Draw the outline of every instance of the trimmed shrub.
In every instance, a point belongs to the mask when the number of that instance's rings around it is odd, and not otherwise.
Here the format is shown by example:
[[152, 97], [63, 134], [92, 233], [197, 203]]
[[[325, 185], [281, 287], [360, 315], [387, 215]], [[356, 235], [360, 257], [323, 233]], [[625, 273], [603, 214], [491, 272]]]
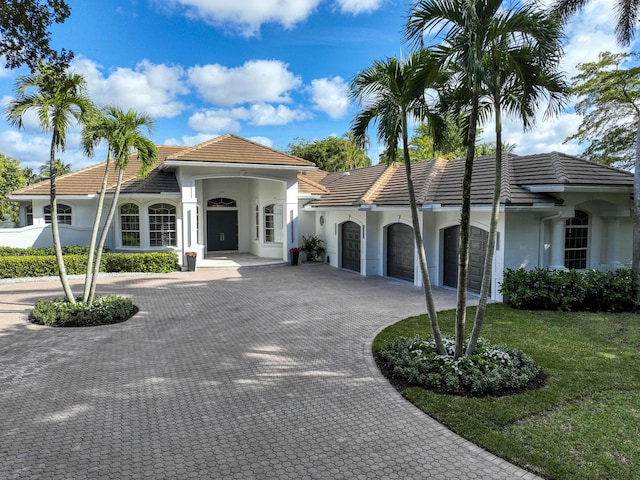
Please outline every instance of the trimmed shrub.
[[[5, 256], [55, 256], [55, 252], [53, 247], [27, 248], [4, 247], [0, 247], [0, 257]], [[88, 255], [89, 247], [87, 246], [78, 246], [69, 245], [65, 246], [62, 246], [62, 251], [64, 255]], [[106, 253], [110, 252], [109, 247], [104, 247], [102, 252]]]
[[493, 345], [484, 339], [479, 339], [474, 355], [454, 358], [455, 340], [446, 337], [443, 339], [448, 355], [439, 355], [436, 350], [435, 343], [431, 338], [417, 337], [413, 338], [399, 337], [379, 352], [383, 367], [390, 370], [395, 380], [400, 380], [409, 384], [443, 393], [472, 396], [500, 395], [524, 390], [542, 375], [542, 370], [525, 354], [519, 350], [509, 350], [503, 347]]
[[516, 309], [576, 311], [596, 311], [616, 312], [635, 311], [637, 307], [635, 297], [638, 286], [632, 271], [627, 269], [608, 271], [589, 270], [585, 272], [542, 269], [537, 268], [532, 270], [516, 269], [507, 269], [504, 273], [504, 279], [500, 286], [500, 291], [504, 298], [504, 302]]
[[[169, 273], [180, 269], [177, 263], [178, 255], [172, 252], [134, 253], [130, 254], [110, 253], [105, 253], [102, 257], [100, 272], [136, 272]], [[55, 256], [0, 256], [0, 278], [9, 278], [55, 276], [59, 275]], [[87, 255], [78, 255], [70, 254], [64, 256], [64, 261], [68, 274], [84, 274], [86, 269]]]
[[69, 303], [66, 299], [44, 300], [39, 300], [31, 313], [31, 318], [34, 323], [45, 325], [63, 327], [79, 327], [105, 325], [123, 322], [135, 314], [137, 310], [130, 299], [115, 295], [109, 295], [95, 298], [93, 303], [90, 307], [85, 303], [80, 301], [75, 304]]

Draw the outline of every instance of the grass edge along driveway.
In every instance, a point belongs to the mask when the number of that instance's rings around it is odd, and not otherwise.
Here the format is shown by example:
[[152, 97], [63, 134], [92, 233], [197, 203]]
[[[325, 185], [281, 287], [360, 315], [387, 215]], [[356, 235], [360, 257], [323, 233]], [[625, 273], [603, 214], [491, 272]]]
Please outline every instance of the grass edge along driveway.
[[[523, 350], [543, 368], [548, 378], [544, 388], [512, 396], [476, 398], [443, 395], [415, 387], [405, 389], [402, 394], [419, 408], [460, 435], [501, 457], [532, 472], [549, 479], [628, 479], [640, 479], [640, 316], [634, 314], [578, 313], [515, 310], [499, 303], [489, 306], [482, 334], [493, 343]], [[383, 330], [376, 338], [373, 345], [374, 353], [397, 336], [428, 336], [430, 332], [426, 315], [405, 319]], [[443, 332], [452, 334], [455, 311], [446, 311], [438, 314]], [[474, 308], [470, 308], [468, 318], [473, 319]]]

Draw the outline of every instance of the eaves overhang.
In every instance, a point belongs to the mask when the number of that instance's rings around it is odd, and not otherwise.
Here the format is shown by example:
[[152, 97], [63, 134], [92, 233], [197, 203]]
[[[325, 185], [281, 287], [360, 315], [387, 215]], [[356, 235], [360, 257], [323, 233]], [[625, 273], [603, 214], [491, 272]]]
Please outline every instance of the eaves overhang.
[[236, 163], [215, 162], [199, 161], [187, 161], [165, 160], [160, 168], [164, 170], [171, 168], [182, 167], [194, 167], [217, 168], [225, 168], [243, 170], [253, 169], [264, 170], [283, 170], [295, 172], [302, 172], [319, 170], [317, 166], [277, 165], [268, 164]]
[[523, 188], [533, 193], [604, 193], [625, 193], [634, 191], [632, 185], [578, 185], [556, 184], [541, 184], [539, 185], [523, 185]]
[[[10, 201], [18, 201], [16, 202], [32, 200], [49, 199], [51, 195], [47, 194], [42, 194], [38, 195], [34, 194], [21, 194], [17, 195], [11, 195], [6, 198]], [[62, 200], [84, 200], [97, 198], [99, 194], [69, 195], [57, 194], [55, 198]]]

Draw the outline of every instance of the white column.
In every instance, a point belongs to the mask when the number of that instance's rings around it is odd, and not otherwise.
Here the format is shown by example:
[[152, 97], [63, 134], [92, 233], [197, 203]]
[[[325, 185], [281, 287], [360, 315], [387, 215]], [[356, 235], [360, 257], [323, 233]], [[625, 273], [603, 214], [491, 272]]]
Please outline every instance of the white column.
[[566, 269], [564, 265], [565, 230], [566, 220], [563, 218], [553, 220], [552, 226], [551, 255], [550, 264], [549, 268], [554, 269]]
[[607, 223], [608, 228], [607, 245], [607, 268], [614, 269], [623, 268], [623, 264], [620, 261], [619, 255], [620, 249], [620, 220], [617, 218], [610, 218]]
[[287, 261], [289, 257], [289, 248], [298, 246], [298, 189], [297, 176], [294, 178], [289, 180], [286, 185], [286, 205], [283, 214], [286, 224], [286, 241], [283, 241], [283, 260]]

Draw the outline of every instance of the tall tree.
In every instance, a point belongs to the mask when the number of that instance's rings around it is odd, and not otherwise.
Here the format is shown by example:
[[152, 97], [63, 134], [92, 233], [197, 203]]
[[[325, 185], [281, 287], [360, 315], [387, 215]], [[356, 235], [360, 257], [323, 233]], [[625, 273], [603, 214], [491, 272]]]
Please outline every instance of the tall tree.
[[[56, 172], [56, 176], [60, 176], [72, 171], [72, 165], [69, 163], [65, 163], [59, 158], [55, 160], [54, 167]], [[40, 180], [44, 180], [50, 177], [50, 166], [49, 161], [39, 166]]]
[[455, 357], [464, 356], [464, 346], [466, 315], [466, 298], [468, 275], [468, 262], [470, 227], [471, 188], [477, 128], [482, 119], [481, 101], [486, 91], [485, 79], [491, 62], [490, 55], [500, 44], [513, 45], [532, 39], [543, 45], [543, 39], [536, 36], [549, 32], [535, 32], [526, 7], [505, 8], [502, 0], [464, 0], [453, 2], [446, 0], [421, 0], [412, 7], [405, 29], [405, 37], [423, 47], [427, 34], [435, 34], [435, 42], [442, 42], [431, 48], [440, 68], [452, 71], [456, 87], [449, 90], [456, 93], [455, 111], [464, 113], [466, 128], [466, 151], [461, 204], [456, 317]]
[[580, 98], [575, 107], [575, 112], [583, 117], [577, 132], [569, 137], [565, 141], [577, 140], [581, 143], [590, 143], [581, 155], [590, 160], [627, 169], [633, 169], [636, 144], [637, 125], [640, 118], [640, 66], [624, 68], [623, 64], [640, 58], [638, 53], [622, 53], [600, 52], [598, 61], [579, 64], [577, 67], [580, 73], [573, 77], [571, 92]]
[[[634, 165], [634, 202], [633, 217], [634, 221], [633, 234], [633, 251], [632, 268], [639, 285], [640, 283], [640, 119], [637, 123]], [[633, 0], [615, 0], [616, 24], [616, 31], [618, 43], [623, 46], [628, 46], [635, 35], [640, 15], [640, 2]], [[565, 23], [571, 16], [587, 4], [591, 0], [557, 0], [552, 6], [552, 13], [558, 16]], [[635, 294], [640, 302], [640, 288]]]
[[355, 141], [349, 132], [342, 137], [331, 136], [318, 140], [308, 141], [301, 138], [296, 138], [294, 143], [288, 145], [287, 151], [293, 155], [311, 161], [322, 170], [329, 172], [341, 171], [365, 167], [371, 164], [370, 158], [366, 155], [366, 145], [360, 145]]
[[29, 75], [19, 77], [16, 83], [16, 98], [10, 102], [6, 109], [6, 117], [9, 123], [19, 128], [24, 128], [24, 115], [33, 110], [37, 116], [41, 130], [52, 135], [50, 147], [50, 195], [52, 236], [61, 283], [68, 301], [72, 303], [76, 302], [70, 287], [63, 258], [58, 226], [56, 184], [55, 154], [65, 150], [67, 129], [75, 122], [82, 123], [94, 108], [86, 89], [86, 82], [83, 76], [73, 73], [61, 73], [56, 69], [42, 63], [35, 72]]
[[431, 68], [431, 55], [425, 50], [419, 50], [403, 61], [391, 57], [383, 61], [376, 61], [373, 65], [358, 73], [351, 83], [351, 95], [358, 103], [361, 109], [352, 123], [352, 131], [356, 139], [363, 139], [371, 122], [377, 122], [377, 137], [386, 147], [390, 159], [395, 158], [399, 141], [401, 142], [408, 189], [415, 245], [418, 252], [424, 294], [433, 337], [438, 351], [441, 355], [445, 355], [446, 351], [439, 328], [419, 219], [413, 181], [409, 149], [408, 123], [410, 119], [420, 121], [426, 119], [430, 113], [424, 97], [425, 89], [436, 81], [435, 69]]
[[[128, 165], [131, 155], [135, 152], [140, 165], [139, 176], [145, 176], [158, 159], [158, 150], [154, 143], [144, 135], [141, 129], [145, 127], [150, 134], [154, 124], [153, 120], [147, 113], [139, 113], [132, 110], [125, 112], [117, 106], [107, 106], [99, 112], [94, 112], [86, 126], [83, 130], [82, 139], [83, 148], [88, 155], [93, 155], [94, 149], [101, 141], [106, 141], [108, 149], [103, 178], [89, 248], [83, 297], [83, 301], [92, 304], [94, 299], [103, 248], [116, 210], [124, 173]], [[108, 179], [112, 160], [118, 175], [111, 205], [103, 226], [99, 241], [96, 245], [108, 183]]]
[[59, 54], [50, 47], [51, 35], [48, 28], [54, 23], [62, 23], [70, 16], [70, 9], [65, 0], [3, 0], [0, 4], [0, 57], [4, 57], [7, 68], [14, 69], [26, 64], [33, 71], [43, 62], [57, 66], [59, 73], [66, 67], [74, 55], [71, 51], [67, 52], [63, 49]]
[[0, 153], [0, 221], [2, 220], [2, 216], [6, 214], [10, 214], [10, 220], [17, 223], [19, 222], [17, 203], [10, 202], [5, 198], [13, 191], [27, 185], [27, 180], [18, 160]]

